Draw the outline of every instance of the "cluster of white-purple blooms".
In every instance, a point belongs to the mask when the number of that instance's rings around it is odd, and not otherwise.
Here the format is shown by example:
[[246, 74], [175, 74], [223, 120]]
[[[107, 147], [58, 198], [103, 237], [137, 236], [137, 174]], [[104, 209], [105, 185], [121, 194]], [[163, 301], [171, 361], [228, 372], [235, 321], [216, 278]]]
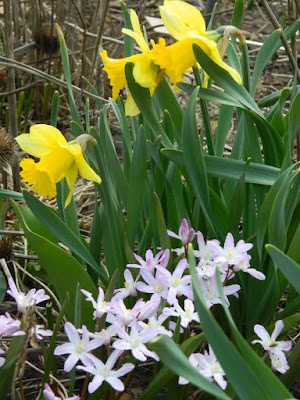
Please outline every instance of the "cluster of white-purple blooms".
[[[189, 327], [191, 323], [200, 324], [199, 316], [195, 310], [191, 278], [187, 258], [187, 247], [196, 237], [198, 246], [194, 251], [197, 262], [197, 273], [200, 286], [208, 308], [221, 302], [216, 280], [216, 269], [220, 271], [224, 294], [229, 307], [228, 295], [238, 296], [240, 288], [238, 284], [227, 284], [237, 272], [242, 271], [259, 280], [265, 279], [265, 274], [250, 267], [251, 256], [247, 252], [254, 246], [241, 240], [235, 245], [232, 234], [228, 233], [223, 248], [218, 240], [205, 241], [201, 232], [195, 232], [184, 219], [181, 224], [178, 235], [168, 230], [169, 236], [180, 240], [182, 247], [173, 250], [179, 257], [179, 261], [174, 269], [168, 269], [170, 250], [160, 250], [155, 256], [151, 250], [147, 250], [144, 260], [140, 255], [134, 254], [137, 263], [129, 264], [124, 272], [124, 287], [116, 289], [110, 301], [106, 303], [103, 289], [99, 287], [98, 299], [94, 299], [91, 293], [83, 289], [81, 291], [92, 304], [94, 309], [95, 332], [89, 332], [85, 325], [78, 330], [68, 321], [64, 326], [69, 342], [56, 347], [54, 354], [58, 356], [68, 354], [64, 366], [65, 372], [69, 372], [75, 367], [94, 376], [88, 387], [89, 393], [94, 393], [106, 380], [116, 391], [123, 391], [125, 387], [120, 378], [136, 368], [134, 364], [126, 362], [126, 356], [132, 354], [136, 360], [143, 362], [150, 358], [159, 361], [157, 354], [147, 348], [147, 343], [159, 335], [172, 336], [179, 317], [181, 329]], [[261, 325], [254, 325], [255, 333], [262, 339], [252, 342], [261, 344], [270, 356], [273, 369], [283, 374], [288, 368], [284, 352], [290, 350], [291, 342], [275, 341], [283, 327], [282, 321], [277, 321], [274, 332], [271, 337]], [[217, 383], [222, 389], [226, 388], [225, 374], [211, 348], [203, 354], [195, 353], [190, 356], [190, 362], [206, 378]], [[43, 290], [30, 290], [27, 295], [18, 291], [12, 279], [8, 279], [10, 290], [6, 291], [16, 300], [18, 307], [18, 314], [31, 304], [36, 304], [49, 298]], [[20, 329], [20, 322], [7, 314], [0, 317], [0, 336], [24, 334]], [[106, 345], [107, 359], [105, 363], [94, 355], [93, 350]], [[40, 326], [36, 326], [36, 335], [38, 339], [51, 334], [50, 330], [45, 330]], [[58, 399], [47, 384], [43, 393], [47, 400]], [[187, 380], [181, 377], [178, 384], [187, 384]], [[99, 331], [100, 320], [105, 323], [104, 328]], [[0, 366], [4, 363], [4, 359], [0, 357]], [[130, 309], [127, 304], [134, 304]], [[144, 299], [148, 294], [149, 300]], [[117, 362], [118, 369], [114, 368]], [[138, 296], [142, 293], [143, 298]]]

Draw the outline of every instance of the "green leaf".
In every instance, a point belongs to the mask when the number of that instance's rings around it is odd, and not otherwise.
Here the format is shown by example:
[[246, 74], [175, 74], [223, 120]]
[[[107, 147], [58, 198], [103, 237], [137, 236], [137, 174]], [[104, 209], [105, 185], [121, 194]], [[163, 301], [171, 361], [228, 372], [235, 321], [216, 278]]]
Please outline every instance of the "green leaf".
[[5, 363], [0, 370], [0, 391], [2, 399], [6, 399], [8, 395], [12, 393], [14, 382], [14, 374], [17, 363], [20, 361], [20, 357], [24, 340], [25, 340], [25, 336], [17, 336], [12, 338], [6, 358]]
[[273, 50], [281, 34], [281, 30], [278, 29], [271, 33], [271, 34], [264, 42], [257, 55], [255, 62], [251, 81], [250, 92], [252, 96], [254, 96], [256, 89], [257, 84], [260, 76], [267, 64], [273, 55]]
[[229, 209], [229, 231], [234, 234], [234, 236], [238, 235], [238, 228], [241, 218], [244, 206], [246, 192], [245, 181], [245, 175], [250, 163], [251, 159], [249, 158], [246, 163], [244, 171], [237, 183], [236, 183], [232, 197], [231, 203]]
[[37, 199], [32, 195], [24, 191], [24, 197], [28, 206], [34, 214], [44, 225], [48, 229], [52, 232], [52, 234], [65, 244], [75, 254], [81, 259], [91, 266], [99, 276], [100, 276], [104, 283], [107, 283], [108, 279], [106, 271], [99, 267], [99, 266], [90, 253], [81, 241], [72, 231], [57, 215], [54, 210], [49, 207]]
[[196, 270], [196, 265], [192, 245], [189, 245], [188, 258], [193, 284], [194, 298], [195, 305], [200, 318], [201, 324], [207, 339], [226, 374], [227, 377], [239, 397], [244, 400], [252, 400], [256, 398], [272, 400], [272, 397], [266, 391], [264, 387], [264, 382], [258, 378], [252, 368], [246, 362], [238, 351], [233, 345], [214, 318], [207, 306], [199, 285], [199, 282]]
[[[214, 90], [207, 88], [200, 88], [199, 91], [198, 96], [204, 100], [214, 102], [239, 108], [245, 109], [245, 106], [230, 95], [224, 92], [222, 92]], [[182, 90], [191, 95], [195, 89], [196, 87], [195, 85], [189, 84], [182, 82], [178, 83], [178, 85]]]
[[140, 216], [143, 204], [143, 200], [145, 191], [146, 175], [147, 149], [144, 130], [143, 126], [140, 126], [138, 133], [137, 138], [135, 142], [132, 163], [130, 173], [128, 197], [128, 209], [127, 230], [128, 240], [131, 247], [134, 248], [138, 223]]
[[7, 282], [5, 277], [1, 270], [0, 272], [0, 304], [1, 304], [6, 294], [7, 286]]
[[161, 245], [162, 249], [171, 249], [171, 246], [170, 239], [167, 233], [167, 229], [163, 212], [163, 208], [162, 208], [160, 200], [156, 193], [154, 193], [154, 197], [156, 209], [156, 211], [157, 227]]
[[[134, 39], [127, 35], [124, 35], [124, 49], [125, 57], [129, 57], [129, 56], [133, 55], [134, 43]], [[130, 15], [126, 6], [121, 0], [120, 3], [123, 12], [124, 18], [124, 27], [132, 30], [132, 26], [130, 18]]]
[[[221, 178], [226, 178], [239, 179], [244, 170], [246, 162], [232, 159], [227, 159], [220, 157], [204, 155], [204, 159], [207, 173], [209, 175]], [[278, 177], [280, 171], [278, 168], [266, 165], [254, 163], [251, 162], [246, 172], [245, 181], [250, 183], [254, 183], [262, 185], [272, 186]], [[169, 149], [161, 149], [162, 154], [172, 161], [181, 166], [184, 166], [183, 153], [181, 150]]]
[[232, 19], [231, 23], [232, 25], [237, 27], [238, 29], [240, 26], [243, 18], [244, 10], [244, 0], [236, 0], [235, 2], [233, 16], [232, 14]]
[[72, 83], [70, 70], [68, 54], [68, 50], [66, 44], [63, 33], [58, 25], [55, 26], [57, 30], [60, 43], [60, 48], [61, 54], [64, 73], [67, 85], [68, 85], [70, 108], [72, 120], [81, 125], [81, 120], [75, 104], [75, 101], [72, 88]]
[[282, 168], [283, 169], [284, 169], [291, 165], [292, 159], [293, 144], [298, 131], [299, 131], [300, 127], [300, 115], [299, 111], [300, 107], [300, 91], [295, 97], [290, 107], [289, 116], [289, 121], [288, 138], [286, 148], [286, 153]]
[[286, 245], [286, 230], [287, 232], [285, 213], [285, 206], [287, 197], [290, 191], [290, 187], [298, 176], [299, 176], [300, 170], [292, 172], [291, 173], [281, 187], [277, 194], [272, 206], [272, 210], [270, 215], [269, 228], [269, 243], [280, 248], [282, 250], [284, 250]]
[[285, 182], [294, 167], [299, 167], [300, 163], [298, 163], [294, 166], [292, 166], [286, 170], [273, 182], [274, 184], [269, 191], [261, 207], [260, 211], [258, 215], [257, 224], [257, 247], [260, 258], [262, 258], [262, 253], [264, 238], [266, 232], [268, 227], [273, 204], [278, 193], [280, 189]]
[[194, 44], [193, 49], [197, 60], [202, 67], [211, 77], [215, 82], [225, 90], [225, 92], [229, 94], [244, 105], [246, 107], [260, 116], [263, 117], [263, 115], [255, 102], [247, 90], [243, 86], [238, 84], [231, 76], [228, 72], [212, 61], [206, 53], [198, 46]]
[[183, 112], [174, 94], [174, 93], [164, 76], [162, 80], [158, 86], [155, 92], [155, 96], [159, 103], [160, 107], [163, 113], [166, 109], [169, 113], [173, 122], [175, 130], [175, 137], [178, 144], [182, 143], [181, 142], [181, 132], [183, 117]]
[[300, 265], [296, 263], [289, 257], [276, 247], [270, 244], [266, 245], [267, 250], [273, 260], [275, 265], [286, 277], [292, 286], [300, 293]]
[[[70, 302], [65, 310], [70, 321], [74, 323], [74, 308], [77, 283], [79, 282], [81, 287], [87, 290], [93, 294], [95, 299], [97, 295], [97, 289], [86, 271], [81, 264], [69, 254], [53, 243], [41, 236], [30, 230], [28, 226], [26, 217], [18, 205], [12, 201], [12, 206], [21, 224], [27, 238], [31, 246], [38, 256], [49, 277], [55, 288], [61, 303], [64, 303], [67, 291], [70, 296]], [[81, 305], [82, 309], [82, 323], [86, 325], [89, 329], [93, 329], [92, 310], [92, 305], [82, 299]]]
[[0, 189], [0, 198], [3, 199], [12, 199], [18, 201], [24, 201], [23, 194], [21, 193], [10, 190], [4, 189]]
[[199, 200], [207, 222], [211, 232], [215, 232], [210, 219], [210, 212], [211, 214], [209, 192], [206, 170], [206, 166], [204, 160], [203, 151], [201, 147], [195, 114], [195, 105], [198, 92], [198, 88], [196, 88], [187, 105], [184, 115], [182, 130], [183, 156], [184, 163], [193, 189], [195, 194]]
[[59, 108], [60, 102], [59, 92], [56, 90], [55, 90], [53, 95], [52, 102], [51, 113], [50, 124], [55, 127], [57, 126], [57, 120]]
[[172, 339], [165, 335], [162, 335], [152, 340], [148, 345], [151, 350], [156, 352], [160, 358], [161, 361], [172, 371], [176, 374], [185, 378], [194, 385], [198, 387], [215, 396], [220, 399], [229, 400], [230, 398], [217, 386], [213, 383], [208, 380], [202, 375], [198, 372], [196, 368], [191, 365], [188, 359], [175, 343]]

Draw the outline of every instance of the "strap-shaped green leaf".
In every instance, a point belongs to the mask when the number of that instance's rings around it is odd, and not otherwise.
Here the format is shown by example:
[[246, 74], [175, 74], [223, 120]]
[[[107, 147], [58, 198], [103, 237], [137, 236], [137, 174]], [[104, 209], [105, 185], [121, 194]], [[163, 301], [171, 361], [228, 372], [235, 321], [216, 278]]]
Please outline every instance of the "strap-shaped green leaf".
[[[74, 323], [74, 318], [75, 312], [74, 307], [76, 295], [76, 291], [77, 283], [80, 282], [80, 287], [85, 289], [92, 293], [95, 299], [97, 295], [97, 290], [92, 280], [84, 268], [77, 260], [64, 250], [43, 237], [30, 230], [26, 221], [26, 217], [22, 212], [20, 208], [16, 203], [12, 201], [12, 206], [20, 222], [30, 244], [38, 256], [57, 292], [60, 302], [63, 303], [68, 292], [70, 296], [70, 301], [66, 308], [66, 313], [70, 321]], [[89, 329], [93, 329], [92, 311], [93, 309], [92, 305], [83, 298], [81, 302], [82, 312], [82, 323], [86, 325]]]
[[50, 207], [41, 202], [28, 192], [24, 191], [24, 198], [26, 203], [33, 213], [49, 230], [56, 237], [63, 243], [75, 254], [94, 269], [96, 273], [100, 276], [104, 283], [107, 283], [108, 279], [107, 273], [104, 269], [99, 266], [90, 253], [81, 241], [61, 219], [57, 215]]
[[[244, 170], [246, 162], [241, 160], [227, 159], [214, 156], [204, 155], [204, 159], [206, 166], [206, 170], [209, 175], [221, 178], [228, 178], [239, 179]], [[271, 166], [254, 163], [250, 163], [245, 176], [245, 181], [262, 185], [272, 186], [275, 182], [279, 175], [279, 169]], [[163, 155], [177, 164], [184, 167], [183, 154], [182, 150], [169, 149], [162, 149], [161, 151]]]
[[296, 263], [289, 257], [276, 247], [270, 244], [265, 247], [272, 258], [277, 268], [282, 271], [282, 272], [286, 277], [292, 286], [300, 293], [300, 265]]
[[194, 44], [193, 49], [197, 60], [201, 66], [211, 77], [216, 83], [224, 89], [226, 93], [230, 94], [250, 110], [253, 111], [262, 117], [263, 117], [261, 111], [247, 90], [243, 86], [238, 84], [231, 76], [228, 72], [212, 61], [206, 53], [198, 46]]

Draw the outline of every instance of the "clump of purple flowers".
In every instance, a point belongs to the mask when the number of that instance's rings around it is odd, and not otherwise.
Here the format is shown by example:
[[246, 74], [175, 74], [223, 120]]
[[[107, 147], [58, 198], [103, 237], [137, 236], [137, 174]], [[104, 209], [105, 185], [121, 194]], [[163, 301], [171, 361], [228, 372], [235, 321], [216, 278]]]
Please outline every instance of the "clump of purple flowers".
[[[179, 256], [176, 265], [169, 267], [170, 249], [160, 250], [155, 255], [151, 249], [147, 250], [144, 258], [134, 253], [136, 263], [128, 264], [124, 272], [124, 287], [116, 289], [110, 301], [106, 301], [104, 290], [100, 286], [98, 296], [95, 300], [91, 293], [83, 289], [81, 291], [94, 308], [95, 332], [89, 332], [85, 325], [78, 330], [69, 322], [65, 323], [65, 331], [69, 341], [55, 348], [55, 355], [68, 355], [63, 368], [68, 372], [75, 368], [88, 372], [93, 377], [88, 386], [89, 393], [94, 393], [105, 381], [117, 391], [124, 391], [124, 384], [120, 378], [134, 370], [135, 366], [132, 362], [127, 362], [128, 357], [133, 356], [136, 362], [145, 362], [148, 358], [159, 361], [158, 355], [147, 348], [147, 343], [159, 335], [167, 335], [172, 338], [177, 320], [180, 318], [181, 330], [188, 330], [191, 324], [202, 324], [195, 309], [192, 283], [187, 256], [188, 245], [196, 239], [197, 245], [193, 252], [197, 262], [196, 269], [200, 287], [208, 309], [222, 302], [216, 280], [216, 270], [220, 272], [226, 304], [230, 306], [229, 295], [237, 297], [241, 287], [237, 283], [229, 284], [235, 274], [244, 272], [259, 280], [265, 279], [265, 275], [250, 266], [251, 256], [247, 253], [254, 246], [240, 239], [235, 245], [233, 235], [229, 232], [222, 247], [217, 239], [205, 241], [201, 232], [195, 232], [193, 228], [189, 228], [187, 220], [183, 219], [178, 234], [168, 230], [169, 236], [181, 241], [181, 247], [172, 250]], [[255, 325], [255, 331], [262, 340], [253, 341], [261, 343], [270, 356], [273, 368], [283, 373], [288, 369], [286, 359], [283, 352], [290, 349], [290, 342], [277, 342], [276, 339], [283, 325], [278, 320], [274, 333], [270, 337], [260, 325]], [[223, 390], [228, 382], [224, 379], [225, 373], [210, 347], [203, 354], [195, 353], [190, 356], [190, 361], [204, 377], [217, 383]], [[33, 302], [37, 303], [48, 298], [43, 291], [31, 291], [26, 295], [18, 291], [13, 281], [9, 279], [10, 293], [17, 301], [19, 313]], [[2, 321], [2, 331], [11, 334], [21, 334], [18, 321], [10, 320], [10, 315], [0, 319], [0, 335]], [[107, 357], [105, 362], [95, 356], [94, 350], [105, 345]], [[48, 385], [45, 385], [44, 396], [50, 399], [56, 398]], [[99, 321], [105, 322], [103, 329], [99, 331]], [[179, 384], [187, 384], [186, 380], [180, 376]], [[41, 335], [44, 330], [40, 327]]]

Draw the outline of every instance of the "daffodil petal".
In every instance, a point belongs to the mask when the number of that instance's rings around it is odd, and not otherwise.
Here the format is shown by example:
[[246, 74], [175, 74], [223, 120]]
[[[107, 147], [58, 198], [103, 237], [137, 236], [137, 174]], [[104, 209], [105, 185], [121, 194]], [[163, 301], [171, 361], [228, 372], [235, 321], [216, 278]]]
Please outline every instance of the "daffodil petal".
[[140, 58], [135, 62], [133, 70], [133, 76], [136, 82], [142, 86], [142, 87], [149, 88], [156, 87], [156, 80], [159, 69], [159, 66], [155, 65], [152, 60], [152, 55], [150, 54], [142, 54]]
[[54, 150], [59, 147], [67, 144], [66, 140], [62, 133], [56, 128], [52, 126], [44, 124], [39, 124], [31, 126], [29, 134], [22, 134], [17, 137], [16, 140], [22, 150], [31, 155], [35, 157], [41, 158], [50, 153]]
[[217, 45], [214, 41], [208, 39], [204, 37], [192, 38], [186, 38], [166, 47], [164, 41], [160, 40], [159, 44], [154, 45], [153, 54], [155, 63], [159, 65], [162, 70], [165, 70], [166, 75], [169, 75], [170, 83], [182, 82], [182, 75], [191, 67], [198, 64], [193, 51], [193, 44], [197, 44], [214, 62], [224, 69], [228, 71], [231, 75], [238, 83], [242, 82], [241, 78], [237, 71], [225, 63], [221, 58], [218, 50]]
[[88, 180], [93, 181], [99, 184], [101, 183], [101, 179], [99, 175], [88, 165], [83, 156], [80, 146], [78, 144], [68, 145], [68, 151], [70, 151], [74, 157], [77, 166], [80, 173], [82, 177]]
[[22, 170], [20, 174], [24, 182], [26, 182], [30, 185], [33, 185], [34, 190], [40, 195], [52, 199], [57, 195], [55, 182], [51, 178], [48, 173], [40, 162], [36, 163], [31, 159], [24, 159], [19, 163]]
[[161, 17], [166, 28], [173, 37], [178, 40], [181, 40], [187, 37], [197, 36], [201, 36], [205, 35], [206, 29], [205, 21], [200, 11], [195, 7], [183, 1], [173, 0], [165, 0], [164, 5], [159, 7]]
[[65, 207], [66, 207], [70, 204], [72, 196], [74, 184], [75, 184], [78, 174], [78, 168], [76, 163], [74, 162], [68, 170], [66, 174], [66, 178], [69, 189], [69, 193], [65, 202]]
[[125, 105], [125, 115], [128, 116], [132, 116], [132, 117], [137, 115], [141, 112], [140, 111], [135, 102], [131, 94], [132, 93], [130, 93], [127, 98]]
[[132, 37], [137, 43], [140, 48], [141, 48], [142, 52], [150, 52], [148, 44], [146, 43], [144, 38], [142, 38], [135, 32], [129, 29], [124, 28], [123, 27], [122, 32], [128, 36]]
[[131, 9], [130, 16], [130, 18], [132, 26], [132, 30], [131, 30], [124, 28], [123, 27], [122, 32], [133, 38], [137, 43], [143, 52], [145, 52], [149, 51], [149, 47], [144, 37], [140, 28], [140, 25], [138, 17], [136, 13], [133, 9]]
[[143, 54], [139, 54], [135, 55], [121, 59], [113, 59], [108, 57], [105, 49], [100, 54], [105, 65], [103, 69], [107, 72], [110, 83], [112, 87], [112, 94], [113, 100], [116, 100], [121, 89], [127, 86], [127, 83], [125, 73], [125, 66], [127, 62], [131, 62], [135, 63]]
[[68, 151], [68, 147], [62, 147], [58, 148], [51, 153], [45, 156], [40, 162], [43, 167], [48, 173], [52, 180], [57, 183], [64, 178], [70, 166], [74, 163], [75, 159], [71, 152]]

